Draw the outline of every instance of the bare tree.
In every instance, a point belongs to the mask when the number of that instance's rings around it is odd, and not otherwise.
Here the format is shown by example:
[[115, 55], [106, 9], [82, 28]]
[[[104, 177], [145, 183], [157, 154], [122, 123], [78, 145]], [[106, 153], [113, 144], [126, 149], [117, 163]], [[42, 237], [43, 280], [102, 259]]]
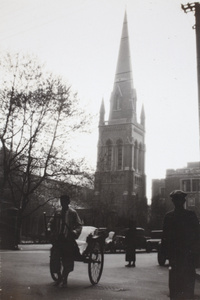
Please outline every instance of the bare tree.
[[89, 120], [79, 106], [79, 100], [76, 93], [73, 93], [71, 87], [67, 85], [59, 78], [45, 72], [45, 68], [39, 64], [35, 58], [24, 56], [7, 54], [0, 60], [0, 120], [1, 124], [0, 131], [0, 137], [2, 156], [2, 164], [3, 176], [1, 186], [1, 195], [2, 199], [8, 197], [8, 193], [13, 204], [19, 211], [18, 218], [19, 222], [18, 226], [20, 230], [24, 211], [31, 200], [43, 183], [51, 179], [70, 182], [72, 180], [73, 184], [77, 184], [79, 179], [83, 179], [84, 173], [81, 168], [84, 162], [75, 160], [70, 153], [70, 143], [72, 142], [74, 133], [85, 130]]

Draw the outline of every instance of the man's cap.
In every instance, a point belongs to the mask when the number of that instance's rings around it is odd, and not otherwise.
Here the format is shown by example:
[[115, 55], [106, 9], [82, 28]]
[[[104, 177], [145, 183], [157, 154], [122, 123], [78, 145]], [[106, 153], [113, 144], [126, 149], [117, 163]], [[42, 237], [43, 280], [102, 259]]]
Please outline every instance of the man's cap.
[[173, 198], [182, 197], [180, 196], [185, 197], [188, 196], [186, 195], [188, 194], [181, 190], [175, 190], [170, 193], [170, 197]]
[[60, 198], [60, 200], [66, 201], [70, 201], [70, 197], [67, 195], [61, 195]]

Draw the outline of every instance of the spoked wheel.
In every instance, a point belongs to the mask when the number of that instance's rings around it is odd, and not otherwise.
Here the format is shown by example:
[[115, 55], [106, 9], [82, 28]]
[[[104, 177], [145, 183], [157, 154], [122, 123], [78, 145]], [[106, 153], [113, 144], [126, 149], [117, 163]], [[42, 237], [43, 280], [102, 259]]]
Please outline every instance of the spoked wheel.
[[54, 281], [58, 281], [59, 275], [60, 274], [62, 274], [62, 264], [54, 248], [52, 246], [50, 257], [50, 272], [51, 276]]
[[101, 277], [103, 269], [104, 259], [104, 255], [103, 248], [100, 244], [99, 242], [94, 242], [93, 246], [91, 247], [91, 251], [89, 257], [88, 270], [90, 282], [94, 285], [98, 283]]

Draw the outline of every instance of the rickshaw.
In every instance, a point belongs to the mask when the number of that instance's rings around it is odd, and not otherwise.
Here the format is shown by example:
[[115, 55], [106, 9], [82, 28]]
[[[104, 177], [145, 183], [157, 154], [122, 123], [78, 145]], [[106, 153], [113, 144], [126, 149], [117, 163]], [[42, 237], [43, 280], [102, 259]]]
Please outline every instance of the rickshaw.
[[[105, 228], [98, 228], [91, 226], [82, 226], [82, 230], [80, 235], [76, 242], [78, 246], [78, 251], [75, 251], [75, 255], [74, 260], [88, 264], [88, 271], [89, 279], [92, 285], [96, 285], [99, 281], [101, 277], [103, 271], [104, 259], [104, 251], [105, 239], [107, 235]], [[52, 244], [50, 251], [50, 273], [52, 278], [55, 282], [58, 281], [58, 273], [53, 272], [53, 268], [55, 253], [55, 249]], [[49, 237], [49, 233], [47, 224], [49, 223], [46, 221], [53, 217], [51, 216], [46, 216], [46, 213], [44, 213], [44, 219], [45, 227], [47, 238]], [[60, 263], [61, 269], [60, 271], [62, 272], [62, 260]]]

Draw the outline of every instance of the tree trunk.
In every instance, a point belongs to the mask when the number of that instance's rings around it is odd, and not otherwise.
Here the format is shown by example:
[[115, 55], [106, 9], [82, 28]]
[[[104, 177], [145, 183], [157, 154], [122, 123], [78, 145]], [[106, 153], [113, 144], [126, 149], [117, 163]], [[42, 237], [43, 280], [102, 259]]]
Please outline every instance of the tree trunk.
[[21, 236], [22, 220], [22, 211], [20, 210], [19, 209], [16, 221], [15, 239], [15, 247], [16, 249], [20, 248], [17, 246], [20, 244], [21, 240]]

